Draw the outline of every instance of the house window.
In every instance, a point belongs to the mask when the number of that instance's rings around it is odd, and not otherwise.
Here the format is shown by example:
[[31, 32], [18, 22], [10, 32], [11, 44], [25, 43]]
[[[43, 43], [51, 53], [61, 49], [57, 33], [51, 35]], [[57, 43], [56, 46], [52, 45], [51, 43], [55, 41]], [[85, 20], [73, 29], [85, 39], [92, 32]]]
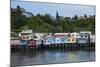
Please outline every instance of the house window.
[[26, 37], [27, 40], [29, 37]]
[[46, 43], [46, 41], [43, 42]]
[[37, 38], [37, 36], [34, 36], [34, 38]]
[[70, 39], [67, 40], [70, 41]]
[[48, 42], [49, 44], [49, 41]]
[[74, 39], [71, 40], [74, 41]]
[[62, 41], [64, 41], [63, 39]]
[[82, 36], [81, 36], [82, 38], [84, 37]]
[[87, 36], [84, 37], [87, 38]]
[[74, 36], [74, 34], [71, 35]]
[[32, 39], [32, 36], [31, 37]]

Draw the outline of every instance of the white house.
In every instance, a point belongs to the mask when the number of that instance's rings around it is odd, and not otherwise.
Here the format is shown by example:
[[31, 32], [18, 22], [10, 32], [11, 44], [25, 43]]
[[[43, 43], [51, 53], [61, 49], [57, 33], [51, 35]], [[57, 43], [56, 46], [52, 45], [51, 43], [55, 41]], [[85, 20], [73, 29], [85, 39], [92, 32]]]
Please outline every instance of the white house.
[[79, 43], [86, 43], [90, 42], [90, 38], [91, 32], [89, 31], [82, 31], [79, 33], [79, 37], [77, 41]]
[[79, 33], [74, 32], [69, 34], [75, 38], [79, 38], [79, 36], [80, 38]]
[[91, 35], [90, 38], [90, 42], [95, 43], [95, 35]]
[[51, 38], [49, 37], [45, 37], [47, 38], [43, 39], [43, 44], [46, 45], [50, 45], [51, 44], [50, 41]]
[[32, 30], [23, 30], [23, 31], [19, 33], [19, 38], [20, 36], [21, 40], [28, 40], [33, 39], [33, 34]]
[[81, 31], [79, 34], [80, 38], [89, 38], [91, 34], [91, 32], [89, 31]]
[[54, 36], [59, 35], [67, 36], [69, 33], [55, 33]]

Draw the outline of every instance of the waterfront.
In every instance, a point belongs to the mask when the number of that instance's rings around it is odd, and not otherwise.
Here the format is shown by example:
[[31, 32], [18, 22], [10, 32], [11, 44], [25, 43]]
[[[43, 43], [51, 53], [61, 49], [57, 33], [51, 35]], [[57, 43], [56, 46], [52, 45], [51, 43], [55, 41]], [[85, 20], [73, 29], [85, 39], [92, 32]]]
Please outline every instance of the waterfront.
[[79, 50], [73, 50], [59, 49], [41, 49], [39, 50], [31, 50], [16, 52], [12, 52], [11, 55], [11, 66], [13, 67], [17, 66], [32, 65], [48, 64], [61, 63], [66, 63], [81, 62], [86, 62], [95, 61], [95, 50], [89, 50], [91, 49], [85, 50], [87, 49]]

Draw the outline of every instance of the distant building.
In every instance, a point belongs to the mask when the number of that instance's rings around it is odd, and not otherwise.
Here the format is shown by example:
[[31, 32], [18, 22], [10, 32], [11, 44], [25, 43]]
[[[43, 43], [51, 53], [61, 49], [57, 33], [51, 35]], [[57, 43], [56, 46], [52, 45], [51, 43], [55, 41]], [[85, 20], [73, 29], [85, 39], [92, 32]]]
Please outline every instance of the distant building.
[[45, 45], [49, 45], [53, 43], [51, 43], [52, 37], [45, 37], [43, 40], [43, 44]]
[[79, 33], [74, 32], [69, 34], [74, 37], [76, 39], [80, 37], [79, 34]]
[[79, 16], [78, 19], [78, 20], [82, 19], [86, 19], [87, 18], [83, 16]]
[[33, 31], [31, 30], [23, 30], [23, 31], [19, 33], [19, 36], [21, 40], [21, 45], [33, 45], [37, 46], [41, 44], [41, 37], [37, 34], [33, 33]]
[[61, 35], [54, 35], [56, 45], [57, 44], [62, 44], [66, 43], [66, 36], [62, 34], [63, 35], [59, 34]]
[[91, 35], [90, 37], [90, 41], [93, 43], [95, 43], [95, 35]]
[[79, 42], [77, 43], [85, 43], [90, 42], [90, 38], [91, 32], [89, 31], [82, 31], [79, 33], [79, 37], [77, 41]]
[[33, 39], [33, 34], [32, 30], [23, 30], [23, 31], [19, 33], [19, 36], [21, 40], [28, 40]]
[[77, 43], [88, 43], [88, 39], [86, 38], [78, 38], [77, 41]]
[[43, 41], [43, 42], [45, 45], [56, 44], [62, 44], [66, 43], [66, 36], [60, 33], [55, 33], [53, 36], [51, 35], [46, 36]]
[[67, 36], [66, 43], [76, 43], [76, 42], [79, 37], [79, 33], [73, 32], [74, 33], [69, 33]]
[[33, 33], [32, 30], [23, 30], [23, 31], [19, 33], [20, 41], [21, 39], [21, 44], [26, 45], [26, 44], [31, 45], [41, 45], [39, 44], [47, 45], [58, 44], [73, 43], [86, 43], [93, 42], [94, 44], [95, 40], [95, 35], [91, 35], [91, 32], [89, 31], [82, 31], [79, 33], [75, 32], [71, 33], [53, 33], [55, 34], [49, 33]]
[[91, 32], [89, 31], [80, 31], [80, 34], [86, 34], [91, 35]]
[[64, 35], [65, 36], [69, 34], [70, 33], [56, 33], [53, 35], [57, 36], [55, 35]]
[[68, 38], [67, 36], [66, 42], [69, 43], [76, 43], [76, 40], [74, 36], [69, 36]]
[[87, 31], [83, 31], [85, 32], [80, 32], [79, 34], [80, 38], [90, 38], [91, 32]]

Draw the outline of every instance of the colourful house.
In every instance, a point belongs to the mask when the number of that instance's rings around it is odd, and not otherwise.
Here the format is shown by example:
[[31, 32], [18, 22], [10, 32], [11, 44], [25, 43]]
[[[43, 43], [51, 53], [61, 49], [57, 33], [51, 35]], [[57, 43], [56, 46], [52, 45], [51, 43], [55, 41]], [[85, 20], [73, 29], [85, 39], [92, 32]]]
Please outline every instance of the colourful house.
[[66, 43], [66, 37], [61, 35], [53, 35], [55, 36], [51, 36], [47, 37], [49, 36], [45, 37], [44, 37], [43, 41], [44, 45], [48, 45], [57, 44], [62, 44]]
[[26, 40], [21, 40], [20, 43], [22, 45], [28, 45], [28, 41]]
[[41, 37], [37, 34], [33, 33], [32, 30], [23, 30], [23, 31], [19, 33], [20, 41], [21, 41], [21, 45], [32, 45], [35, 46], [33, 45], [37, 46], [41, 45], [42, 41], [41, 43]]
[[53, 37], [51, 38], [50, 39], [50, 44], [55, 44], [55, 38]]
[[64, 35], [59, 34], [61, 35], [54, 35], [55, 40], [55, 44], [62, 44], [66, 43], [66, 36]]
[[66, 42], [69, 43], [76, 43], [76, 39], [72, 36], [68, 37], [67, 36]]
[[90, 40], [91, 32], [89, 31], [81, 31], [79, 34], [80, 38], [78, 39], [78, 43], [85, 43], [90, 42]]
[[90, 41], [91, 43], [95, 43], [95, 35], [91, 35], [90, 37]]
[[66, 43], [76, 43], [76, 39], [73, 34], [69, 33], [67, 36], [66, 41]]
[[46, 45], [50, 45], [51, 43], [51, 38], [47, 38], [47, 36], [44, 40], [43, 38], [43, 44]]
[[23, 31], [19, 33], [19, 36], [21, 40], [28, 40], [33, 39], [33, 34], [32, 30], [23, 30]]
[[88, 39], [86, 38], [78, 38], [77, 41], [77, 43], [87, 43], [88, 41]]
[[55, 37], [55, 44], [62, 44], [66, 43], [66, 38], [64, 37]]

